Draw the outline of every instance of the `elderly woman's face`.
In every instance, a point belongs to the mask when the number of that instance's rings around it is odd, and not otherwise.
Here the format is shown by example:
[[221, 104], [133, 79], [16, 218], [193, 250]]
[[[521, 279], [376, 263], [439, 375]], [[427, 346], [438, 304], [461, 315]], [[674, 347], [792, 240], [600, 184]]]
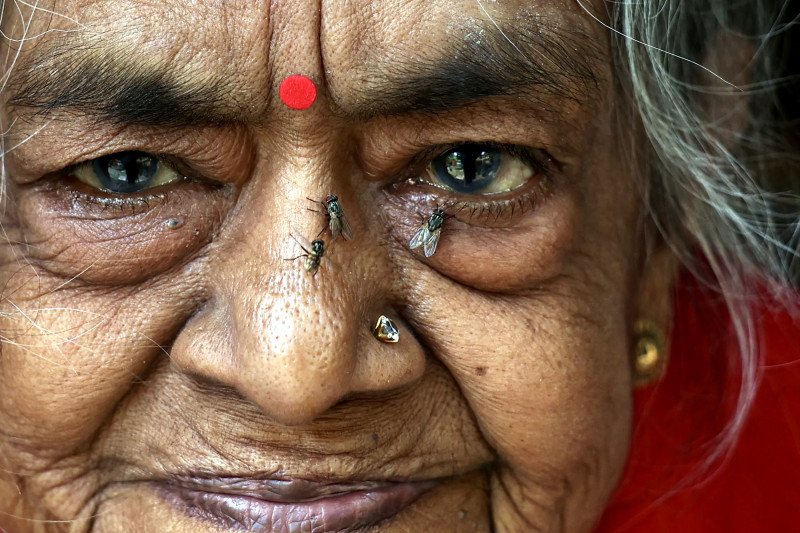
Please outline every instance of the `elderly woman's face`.
[[[145, 2], [133, 0], [60, 1], [34, 13], [6, 1], [5, 34], [18, 40], [5, 43], [6, 73], [14, 65], [4, 91], [5, 200], [3, 214], [0, 392], [0, 525], [13, 531], [208, 532], [220, 530], [345, 532], [590, 531], [625, 463], [630, 406], [630, 329], [640, 284], [639, 207], [613, 126], [616, 114], [606, 30], [571, 1], [401, 1]], [[447, 213], [437, 251], [430, 258], [408, 246], [415, 232], [439, 206]], [[319, 93], [308, 109], [292, 109], [280, 95], [281, 82], [295, 73], [313, 80]], [[336, 193], [354, 237], [332, 239], [321, 201]], [[390, 317], [399, 329], [399, 343], [382, 343], [370, 332], [380, 314]], [[314, 275], [304, 255], [315, 237], [325, 241], [325, 254]]]

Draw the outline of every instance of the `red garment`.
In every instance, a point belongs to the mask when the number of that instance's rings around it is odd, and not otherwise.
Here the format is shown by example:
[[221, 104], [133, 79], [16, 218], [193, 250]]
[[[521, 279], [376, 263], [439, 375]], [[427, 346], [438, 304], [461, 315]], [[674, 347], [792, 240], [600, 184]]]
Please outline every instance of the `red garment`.
[[719, 432], [729, 420], [738, 394], [741, 369], [728, 355], [735, 348], [730, 322], [721, 298], [684, 275], [676, 292], [674, 332], [672, 336], [670, 360], [664, 377], [656, 385], [635, 391], [634, 432], [631, 454], [625, 475], [596, 533], [785, 533], [800, 532], [800, 345], [799, 340], [800, 322], [764, 303], [755, 306], [763, 357], [760, 363], [761, 383], [736, 445], [720, 460], [714, 462], [705, 475], [700, 475], [709, 453], [715, 449]]

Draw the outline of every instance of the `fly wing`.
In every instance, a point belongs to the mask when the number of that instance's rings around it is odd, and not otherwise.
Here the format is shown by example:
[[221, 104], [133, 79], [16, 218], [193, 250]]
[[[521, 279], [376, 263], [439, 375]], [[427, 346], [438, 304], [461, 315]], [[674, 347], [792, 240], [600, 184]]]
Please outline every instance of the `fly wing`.
[[348, 240], [353, 240], [353, 233], [350, 225], [344, 215], [340, 216], [341, 228], [341, 233], [344, 238]]
[[436, 251], [441, 234], [441, 229], [437, 229], [432, 232], [429, 232], [428, 238], [424, 242], [424, 252], [426, 257], [431, 257]]
[[331, 234], [332, 240], [335, 240], [342, 231], [342, 220], [340, 217], [330, 216], [329, 226]]
[[424, 223], [413, 236], [410, 242], [410, 248], [413, 249], [417, 248], [421, 246], [426, 242], [430, 235], [427, 225], [427, 223]]

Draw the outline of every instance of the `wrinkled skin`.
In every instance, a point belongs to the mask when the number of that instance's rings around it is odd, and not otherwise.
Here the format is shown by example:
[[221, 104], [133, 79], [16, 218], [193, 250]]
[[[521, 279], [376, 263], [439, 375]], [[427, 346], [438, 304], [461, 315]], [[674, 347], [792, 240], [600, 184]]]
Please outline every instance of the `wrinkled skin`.
[[[46, 5], [60, 15], [37, 12], [12, 72], [53, 72], [56, 77], [83, 61], [112, 59], [119, 68], [168, 69], [167, 79], [223, 89], [209, 108], [226, 114], [221, 120], [180, 124], [181, 109], [162, 124], [106, 119], [90, 107], [43, 110], [12, 102], [19, 84], [11, 83], [3, 95], [6, 156], [6, 199], [3, 212], [0, 409], [0, 526], [14, 532], [213, 532], [215, 525], [181, 511], [158, 495], [150, 481], [186, 475], [352, 480], [440, 480], [413, 504], [373, 527], [379, 532], [590, 532], [621, 473], [627, 452], [631, 401], [631, 328], [644, 290], [665, 274], [644, 259], [640, 206], [621, 145], [632, 142], [613, 128], [618, 114], [606, 31], [572, 2], [403, 1], [141, 2], [130, 0], [69, 0]], [[452, 58], [453, 43], [477, 43], [495, 28], [487, 14], [504, 27], [539, 31], [577, 56], [593, 76], [580, 80], [565, 72], [566, 94], [536, 86], [510, 95], [480, 97], [457, 108], [385, 113], [370, 98], [401, 83], [405, 68]], [[505, 208], [487, 206], [493, 198], [463, 195], [406, 179], [416, 155], [467, 141], [529, 146], [548, 153], [551, 172], [500, 196]], [[68, 175], [68, 166], [127, 149], [167, 155], [182, 162], [190, 179], [115, 201]], [[327, 221], [307, 209], [330, 193], [337, 193], [355, 237], [330, 243], [315, 277], [304, 270], [297, 240], [310, 242]], [[407, 248], [412, 235], [436, 206], [470, 204], [446, 221], [437, 253], [429, 259]], [[320, 93], [309, 110], [291, 110], [280, 101], [280, 81], [298, 72], [314, 80]], [[400, 343], [382, 344], [369, 331], [381, 313], [391, 317], [400, 329]], [[21, 19], [6, 1], [6, 34], [21, 37]], [[558, 73], [564, 66], [540, 53], [546, 68]], [[19, 46], [5, 44], [12, 60]]]

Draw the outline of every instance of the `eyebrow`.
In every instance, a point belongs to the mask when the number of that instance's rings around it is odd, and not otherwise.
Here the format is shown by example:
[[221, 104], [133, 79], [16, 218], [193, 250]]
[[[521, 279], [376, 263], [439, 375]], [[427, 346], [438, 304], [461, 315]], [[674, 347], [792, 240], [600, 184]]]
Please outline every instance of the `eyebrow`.
[[579, 102], [590, 97], [599, 86], [595, 69], [601, 58], [599, 49], [585, 34], [578, 32], [560, 33], [540, 25], [534, 28], [522, 24], [508, 28], [482, 28], [473, 33], [474, 37], [455, 43], [438, 59], [410, 62], [396, 61], [382, 71], [367, 77], [367, 89], [360, 90], [352, 114], [364, 119], [382, 115], [404, 115], [414, 113], [435, 113], [461, 108], [483, 99], [501, 96], [517, 96], [524, 97], [540, 105], [551, 107], [557, 106], [557, 100]]
[[[443, 112], [464, 107], [490, 97], [519, 95], [545, 105], [555, 99], [579, 101], [589, 97], [598, 84], [594, 71], [600, 53], [588, 37], [578, 32], [559, 32], [539, 26], [533, 28], [522, 24], [506, 28], [495, 27], [479, 28], [466, 39], [453, 43], [434, 58], [411, 61], [397, 60], [375, 67], [367, 73], [364, 88], [352, 89], [346, 98], [332, 95], [333, 107], [351, 118], [366, 120], [374, 117]], [[54, 112], [78, 113], [103, 122], [161, 127], [180, 127], [247, 122], [254, 108], [245, 104], [242, 92], [228, 76], [193, 76], [191, 71], [181, 71], [168, 65], [156, 65], [136, 60], [130, 51], [106, 53], [96, 47], [57, 42], [12, 73], [8, 86], [10, 106], [33, 110], [35, 114], [47, 116]]]
[[235, 101], [226, 83], [220, 78], [205, 79], [201, 82], [189, 72], [181, 72], [173, 67], [134, 60], [130, 51], [107, 50], [84, 44], [73, 45], [65, 40], [58, 40], [47, 48], [45, 54], [40, 52], [17, 67], [11, 74], [7, 87], [9, 94], [8, 104], [13, 107], [33, 110], [36, 115], [49, 116], [54, 112], [76, 113], [92, 117], [96, 120], [119, 124], [136, 124], [152, 126], [187, 126], [230, 123], [242, 118], [241, 113], [244, 107]]

